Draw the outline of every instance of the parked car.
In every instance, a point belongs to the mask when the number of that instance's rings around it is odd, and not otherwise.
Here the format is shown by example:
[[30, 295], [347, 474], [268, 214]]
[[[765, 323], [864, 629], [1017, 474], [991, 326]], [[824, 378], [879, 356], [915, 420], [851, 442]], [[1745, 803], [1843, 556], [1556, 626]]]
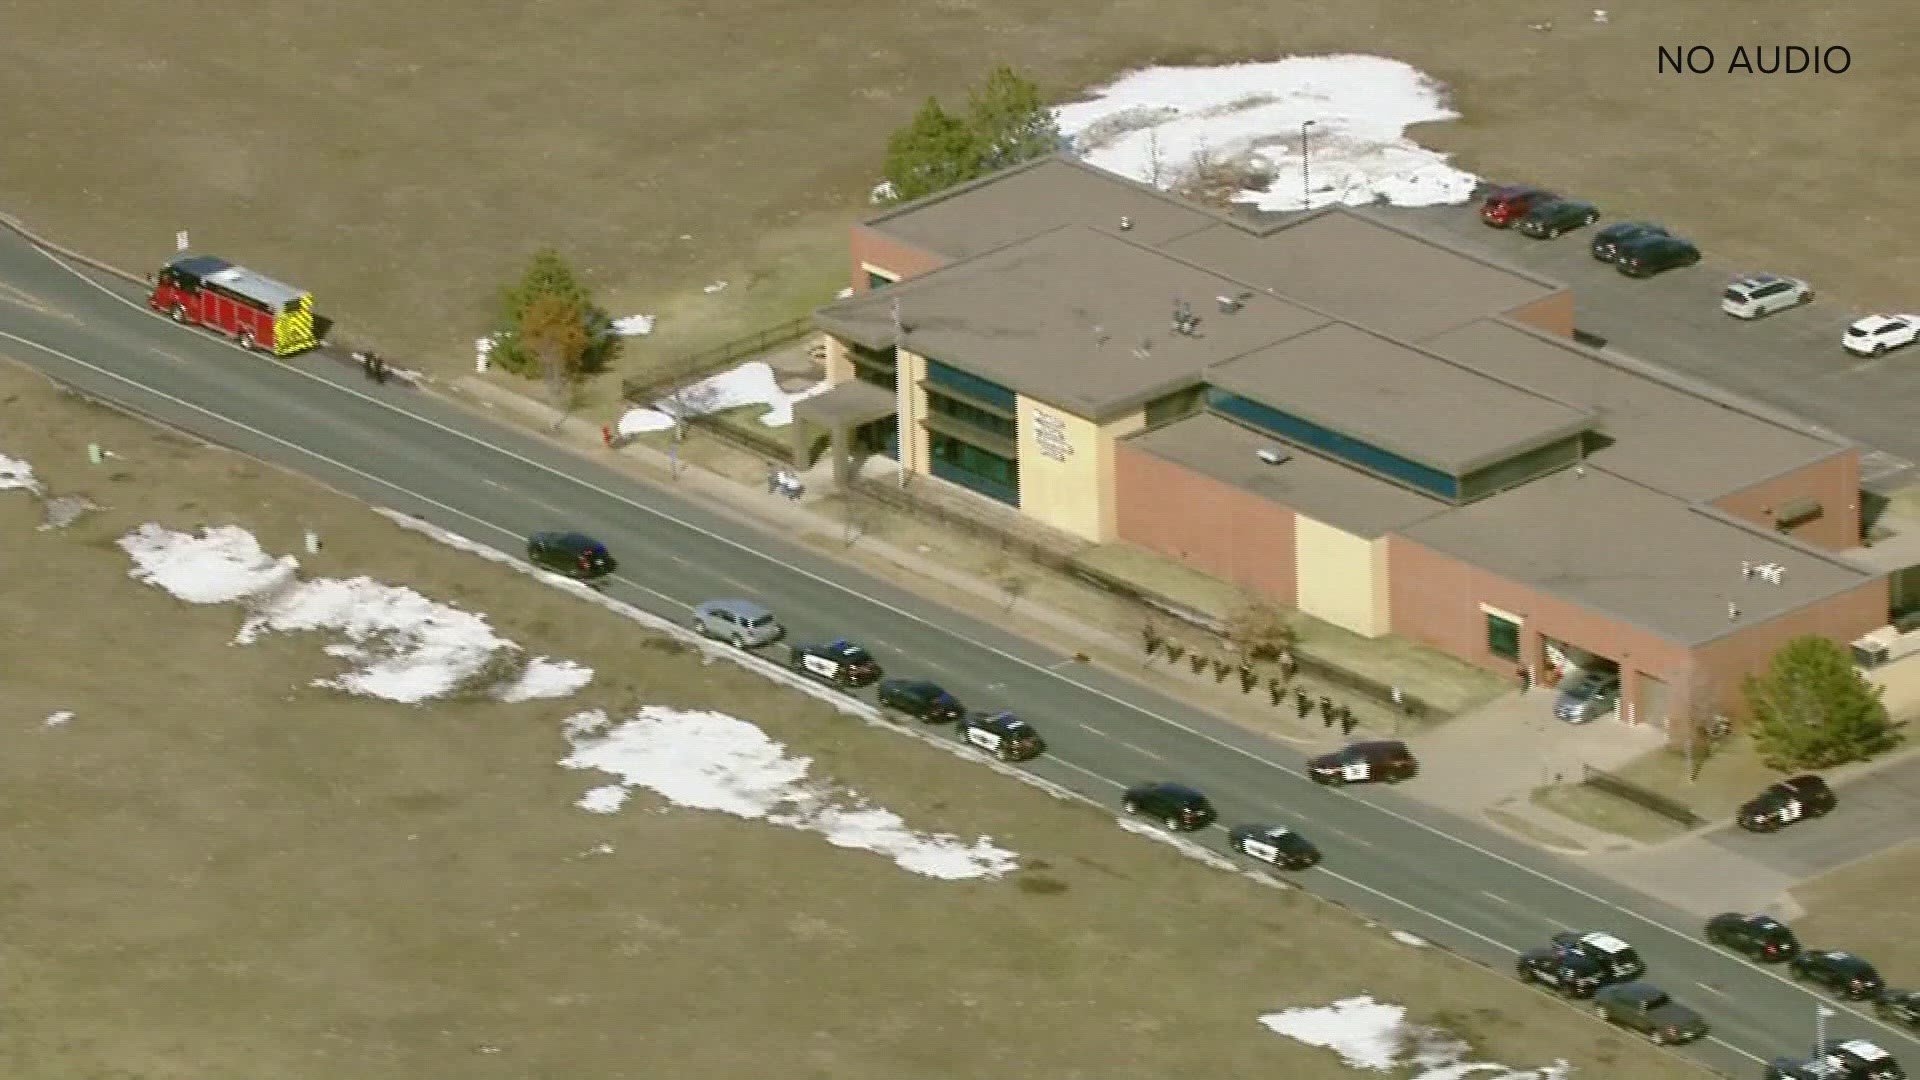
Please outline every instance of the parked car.
[[1556, 200], [1558, 196], [1551, 191], [1529, 186], [1516, 185], [1501, 187], [1489, 193], [1483, 203], [1480, 213], [1483, 222], [1497, 228], [1509, 227], [1538, 205]]
[[1826, 951], [1803, 951], [1789, 962], [1789, 972], [1795, 979], [1812, 983], [1851, 1000], [1864, 1000], [1875, 998], [1885, 987], [1885, 982], [1875, 968], [1863, 958], [1846, 951], [1830, 950]]
[[1616, 222], [1604, 227], [1597, 232], [1590, 243], [1590, 254], [1599, 261], [1614, 262], [1622, 245], [1653, 236], [1666, 236], [1670, 234], [1665, 227], [1654, 223], [1639, 221]]
[[1562, 679], [1552, 710], [1557, 719], [1574, 724], [1585, 723], [1612, 712], [1618, 707], [1621, 684], [1618, 669], [1574, 669], [1572, 676]]
[[1617, 936], [1603, 932], [1594, 931], [1588, 932], [1568, 931], [1554, 934], [1551, 940], [1554, 946], [1576, 952], [1587, 957], [1598, 967], [1602, 981], [1606, 983], [1627, 982], [1638, 978], [1646, 972], [1646, 966], [1633, 946]]
[[768, 609], [753, 601], [741, 599], [720, 599], [703, 602], [695, 607], [692, 627], [703, 636], [729, 642], [740, 648], [753, 648], [777, 642], [786, 632]]
[[1249, 857], [1281, 869], [1307, 869], [1321, 862], [1321, 854], [1316, 846], [1299, 833], [1285, 827], [1261, 824], [1249, 824], [1236, 827], [1229, 833], [1229, 844], [1235, 850]]
[[1705, 1037], [1709, 1032], [1708, 1024], [1698, 1013], [1671, 1000], [1665, 992], [1650, 984], [1642, 982], [1627, 982], [1604, 987], [1593, 996], [1593, 1011], [1599, 1019], [1640, 1032], [1656, 1043], [1665, 1045], [1686, 1042]]
[[1123, 798], [1123, 810], [1130, 815], [1139, 815], [1158, 819], [1171, 831], [1194, 831], [1205, 828], [1217, 819], [1217, 814], [1205, 795], [1191, 787], [1171, 782], [1155, 782], [1128, 787]]
[[1841, 1066], [1847, 1080], [1906, 1080], [1906, 1073], [1892, 1054], [1877, 1044], [1865, 1039], [1832, 1039], [1818, 1045], [1815, 1049], [1827, 1059]]
[[1015, 762], [1030, 760], [1045, 752], [1046, 744], [1032, 725], [1009, 712], [1002, 711], [993, 713], [979, 712], [970, 714], [956, 724], [956, 734], [964, 742], [991, 752], [1002, 761]]
[[526, 549], [528, 561], [545, 570], [578, 580], [594, 580], [612, 574], [617, 568], [617, 564], [604, 545], [588, 536], [577, 532], [542, 531], [528, 537]]
[[1614, 261], [1617, 270], [1624, 275], [1636, 278], [1650, 277], [1667, 270], [1695, 265], [1702, 259], [1699, 249], [1689, 241], [1670, 235], [1651, 235], [1618, 244]]
[[1809, 303], [1814, 299], [1814, 290], [1805, 281], [1771, 274], [1757, 274], [1731, 282], [1723, 293], [1722, 310], [1729, 315], [1746, 320], [1757, 319], [1779, 311]]
[[1548, 987], [1567, 998], [1587, 998], [1593, 996], [1604, 983], [1599, 966], [1583, 953], [1557, 946], [1526, 950], [1516, 961], [1516, 974], [1523, 982]]
[[1393, 783], [1418, 775], [1418, 763], [1405, 743], [1397, 740], [1355, 742], [1340, 750], [1312, 758], [1307, 763], [1310, 777], [1317, 783], [1328, 785], [1379, 781]]
[[822, 644], [804, 645], [793, 648], [790, 665], [794, 670], [839, 687], [862, 687], [880, 680], [883, 675], [882, 668], [865, 647], [841, 638]]
[[1797, 938], [1789, 927], [1768, 915], [1727, 912], [1713, 916], [1706, 925], [1704, 937], [1712, 943], [1730, 949], [1756, 961], [1773, 962], [1789, 960], [1801, 950]]
[[1874, 1011], [1881, 1019], [1920, 1029], [1920, 991], [1905, 989], [1885, 989], [1877, 995], [1874, 1002]]
[[1825, 816], [1837, 807], [1837, 797], [1821, 777], [1809, 773], [1777, 782], [1739, 808], [1735, 821], [1745, 830], [1758, 833], [1774, 832], [1804, 818]]
[[1910, 314], [1885, 315], [1876, 313], [1852, 322], [1842, 337], [1842, 347], [1850, 352], [1862, 356], [1879, 356], [1888, 351], [1911, 344], [1920, 334], [1920, 315]]
[[1597, 207], [1590, 203], [1571, 199], [1558, 199], [1534, 205], [1518, 222], [1516, 227], [1519, 232], [1534, 238], [1553, 239], [1571, 230], [1593, 224], [1600, 216]]
[[957, 722], [965, 713], [962, 703], [950, 693], [935, 683], [925, 680], [888, 679], [881, 682], [878, 689], [878, 703], [884, 709], [889, 709], [927, 723]]

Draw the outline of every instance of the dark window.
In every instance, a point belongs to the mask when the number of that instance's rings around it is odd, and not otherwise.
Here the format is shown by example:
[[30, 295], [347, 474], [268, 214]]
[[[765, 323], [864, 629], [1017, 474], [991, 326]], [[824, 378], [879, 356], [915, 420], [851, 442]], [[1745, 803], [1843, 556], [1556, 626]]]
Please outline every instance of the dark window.
[[867, 286], [870, 291], [879, 290], [896, 283], [896, 279], [872, 270], [867, 270]]
[[1188, 417], [1200, 410], [1204, 397], [1205, 387], [1197, 386], [1176, 391], [1149, 402], [1144, 408], [1144, 425], [1150, 428]]
[[1460, 482], [1451, 475], [1286, 413], [1219, 389], [1209, 389], [1206, 400], [1213, 409], [1275, 435], [1328, 454], [1380, 476], [1450, 500], [1458, 500]]
[[1014, 420], [961, 400], [929, 390], [927, 394], [928, 407], [930, 411], [957, 422], [983, 431], [1004, 440], [1015, 440], [1017, 436], [1017, 426]]
[[988, 406], [1000, 409], [1010, 414], [1017, 410], [1017, 395], [1011, 390], [990, 381], [930, 359], [926, 363], [926, 377], [929, 382], [946, 387]]
[[897, 355], [894, 349], [871, 349], [849, 344], [847, 351], [855, 376], [862, 381], [893, 391], [897, 389]]
[[1580, 456], [1580, 436], [1576, 435], [1517, 455], [1469, 474], [1461, 482], [1461, 501], [1471, 501], [1502, 491], [1577, 462]]
[[1018, 506], [1018, 470], [1015, 461], [939, 432], [931, 432], [930, 456], [933, 475], [941, 479], [957, 484], [1011, 505]]
[[1521, 655], [1520, 640], [1521, 628], [1519, 624], [1501, 616], [1491, 613], [1485, 613], [1487, 632], [1487, 648], [1491, 654], [1509, 660], [1518, 661]]

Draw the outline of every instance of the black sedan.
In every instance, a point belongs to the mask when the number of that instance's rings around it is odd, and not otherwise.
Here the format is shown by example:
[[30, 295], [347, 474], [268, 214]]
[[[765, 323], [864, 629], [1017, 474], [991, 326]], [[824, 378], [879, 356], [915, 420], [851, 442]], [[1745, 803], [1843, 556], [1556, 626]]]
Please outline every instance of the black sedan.
[[1740, 808], [1735, 819], [1742, 829], [1758, 833], [1771, 833], [1803, 819], [1822, 817], [1837, 807], [1837, 796], [1820, 776], [1807, 774], [1776, 782]]
[[957, 698], [940, 686], [927, 680], [885, 679], [878, 686], [878, 703], [884, 709], [892, 710], [927, 723], [941, 723], [957, 721], [965, 714], [964, 706]]
[[1670, 235], [1664, 226], [1649, 222], [1635, 221], [1631, 222], [1615, 222], [1599, 230], [1594, 236], [1590, 244], [1590, 254], [1597, 260], [1610, 263], [1616, 260], [1620, 247], [1629, 243], [1649, 237]]
[[1920, 1030], [1920, 991], [1904, 989], [1886, 989], [1875, 998], [1874, 1011], [1881, 1019], [1902, 1024]]
[[1699, 249], [1689, 241], [1668, 235], [1644, 236], [1619, 246], [1614, 261], [1617, 270], [1624, 275], [1636, 278], [1650, 277], [1666, 270], [1695, 265], [1702, 259]]
[[1126, 790], [1123, 800], [1123, 809], [1127, 814], [1145, 816], [1160, 820], [1171, 831], [1189, 832], [1204, 829], [1218, 818], [1207, 796], [1192, 788], [1168, 781], [1137, 785]]
[[1598, 220], [1600, 213], [1593, 204], [1573, 199], [1559, 199], [1533, 207], [1516, 225], [1518, 231], [1536, 239], [1553, 239], [1568, 231], [1592, 224]]
[[1850, 952], [1830, 950], [1826, 951], [1804, 951], [1789, 961], [1789, 972], [1795, 979], [1816, 984], [1848, 999], [1864, 1000], [1876, 997], [1885, 987], [1885, 981], [1869, 962]]
[[1712, 943], [1731, 949], [1757, 961], [1772, 962], [1788, 960], [1799, 952], [1799, 944], [1791, 929], [1772, 917], [1761, 914], [1745, 914], [1728, 912], [1716, 915], [1706, 923], [1705, 936]]
[[1321, 862], [1321, 854], [1316, 846], [1298, 833], [1285, 827], [1260, 824], [1246, 824], [1232, 829], [1229, 834], [1229, 844], [1234, 850], [1251, 858], [1281, 869], [1307, 869]]
[[527, 555], [529, 562], [546, 570], [579, 580], [592, 580], [612, 574], [617, 568], [617, 564], [603, 544], [583, 534], [575, 532], [537, 532], [527, 539]]

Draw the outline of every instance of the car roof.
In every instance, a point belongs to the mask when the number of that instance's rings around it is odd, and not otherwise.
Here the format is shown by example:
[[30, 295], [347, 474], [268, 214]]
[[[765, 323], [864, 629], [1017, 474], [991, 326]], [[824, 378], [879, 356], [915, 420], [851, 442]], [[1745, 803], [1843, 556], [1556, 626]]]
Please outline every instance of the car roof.
[[1822, 790], [1827, 788], [1827, 784], [1822, 777], [1812, 774], [1805, 774], [1793, 777], [1778, 782], [1776, 786], [1794, 790], [1806, 789], [1813, 790]]
[[718, 610], [752, 618], [773, 614], [768, 609], [754, 601], [743, 599], [723, 598], [704, 601], [699, 606], [700, 610]]
[[1348, 749], [1363, 752], [1383, 752], [1402, 753], [1407, 751], [1407, 745], [1401, 740], [1366, 740], [1350, 744]]
[[1905, 323], [1908, 319], [1903, 316], [1899, 316], [1883, 314], [1872, 314], [1861, 318], [1852, 323], [1850, 328], [1872, 332]]
[[1658, 987], [1643, 981], [1633, 981], [1613, 985], [1602, 992], [1610, 995], [1640, 1001], [1647, 1001], [1666, 995]]
[[944, 689], [937, 684], [929, 680], [921, 678], [895, 678], [886, 680], [887, 684], [898, 688], [941, 693], [945, 693]]
[[1863, 1039], [1850, 1039], [1838, 1043], [1836, 1048], [1847, 1052], [1863, 1060], [1873, 1061], [1883, 1059], [1891, 1056], [1888, 1052], [1873, 1042]]
[[1188, 785], [1170, 781], [1159, 781], [1144, 785], [1149, 789], [1172, 795], [1178, 795], [1183, 797], [1206, 798], [1203, 794], [1196, 789]]

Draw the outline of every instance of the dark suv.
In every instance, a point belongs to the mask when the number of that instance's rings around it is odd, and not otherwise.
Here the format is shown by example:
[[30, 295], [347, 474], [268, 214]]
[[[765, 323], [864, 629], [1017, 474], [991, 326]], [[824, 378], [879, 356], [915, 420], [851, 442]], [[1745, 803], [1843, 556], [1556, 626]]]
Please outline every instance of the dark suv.
[[1613, 223], [1599, 230], [1594, 236], [1590, 244], [1590, 254], [1597, 260], [1610, 263], [1614, 262], [1622, 245], [1647, 237], [1670, 235], [1664, 226], [1648, 222], [1629, 221]]
[[1758, 833], [1774, 832], [1804, 818], [1823, 816], [1837, 807], [1837, 797], [1821, 777], [1808, 774], [1777, 782], [1740, 808], [1736, 820], [1743, 829]]
[[578, 532], [536, 532], [527, 539], [527, 561], [548, 571], [578, 580], [592, 580], [612, 574], [617, 568], [617, 564], [603, 544]]
[[926, 723], [945, 723], [959, 720], [965, 713], [962, 703], [950, 693], [938, 685], [926, 680], [888, 679], [881, 682], [878, 689], [878, 703], [884, 709], [890, 709]]
[[1161, 820], [1170, 831], [1194, 831], [1205, 828], [1217, 819], [1217, 814], [1205, 795], [1187, 786], [1169, 782], [1156, 782], [1128, 788], [1123, 799], [1123, 808], [1127, 814], [1152, 817]]
[[1623, 982], [1639, 978], [1646, 970], [1646, 966], [1632, 946], [1616, 936], [1602, 932], [1562, 932], [1552, 935], [1552, 943], [1556, 946], [1580, 953], [1593, 961], [1600, 970], [1602, 981], [1608, 983]]
[[1647, 278], [1666, 270], [1695, 265], [1702, 259], [1699, 249], [1689, 241], [1670, 235], [1648, 235], [1618, 244], [1613, 262], [1616, 268], [1623, 275], [1636, 278]]
[[1879, 1018], [1887, 1021], [1900, 1023], [1912, 1028], [1920, 1029], [1920, 991], [1903, 989], [1886, 989], [1875, 998], [1874, 1009]]
[[1506, 228], [1513, 225], [1535, 207], [1555, 200], [1559, 197], [1554, 193], [1543, 189], [1527, 186], [1508, 186], [1498, 188], [1488, 194], [1480, 211], [1481, 220], [1488, 225], [1498, 228]]
[[792, 651], [791, 666], [794, 670], [837, 686], [862, 687], [879, 680], [883, 674], [881, 667], [866, 649], [845, 639], [836, 639], [828, 643], [797, 646]]
[[1545, 986], [1568, 998], [1585, 998], [1593, 996], [1604, 983], [1599, 967], [1588, 957], [1577, 951], [1557, 946], [1530, 949], [1521, 954], [1516, 963], [1516, 974], [1524, 982]]
[[1706, 925], [1704, 936], [1712, 943], [1731, 949], [1757, 961], [1772, 962], [1789, 960], [1799, 952], [1799, 944], [1791, 929], [1772, 917], [1762, 914], [1745, 914], [1728, 912], [1713, 916]]
[[1031, 724], [1008, 711], [990, 713], [982, 712], [971, 713], [957, 722], [954, 733], [964, 742], [990, 752], [1002, 761], [1017, 762], [1030, 760], [1046, 752], [1046, 743]]
[[1328, 785], [1379, 781], [1393, 783], [1416, 776], [1418, 769], [1417, 762], [1404, 742], [1393, 740], [1355, 742], [1341, 750], [1315, 757], [1307, 762], [1310, 777], [1317, 783]]
[[1877, 1044], [1865, 1039], [1837, 1039], [1819, 1044], [1816, 1048], [1825, 1059], [1840, 1066], [1848, 1080], [1906, 1080], [1904, 1069], [1889, 1052]]
[[1885, 982], [1874, 967], [1860, 956], [1844, 951], [1830, 950], [1826, 951], [1803, 951], [1789, 962], [1789, 972], [1795, 979], [1813, 983], [1843, 997], [1854, 1000], [1864, 1000], [1876, 997], [1885, 987]]
[[1538, 239], [1553, 239], [1568, 231], [1597, 222], [1600, 215], [1597, 207], [1590, 203], [1569, 199], [1558, 199], [1534, 205], [1517, 223], [1516, 229], [1525, 235]]

